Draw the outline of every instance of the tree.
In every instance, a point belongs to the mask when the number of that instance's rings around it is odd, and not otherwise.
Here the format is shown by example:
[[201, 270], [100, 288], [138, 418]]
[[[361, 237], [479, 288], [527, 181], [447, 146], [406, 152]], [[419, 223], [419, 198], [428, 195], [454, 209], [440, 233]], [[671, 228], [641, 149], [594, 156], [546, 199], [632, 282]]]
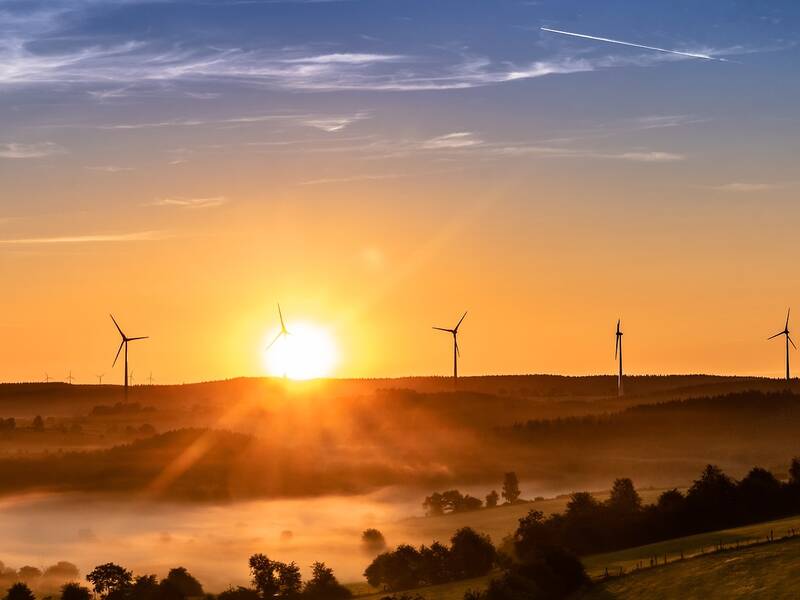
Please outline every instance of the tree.
[[442, 494], [436, 492], [430, 496], [426, 497], [423, 503], [423, 507], [427, 516], [438, 516], [444, 514], [444, 504]]
[[789, 484], [795, 486], [800, 486], [800, 457], [794, 457], [791, 462], [789, 469]]
[[350, 598], [352, 594], [349, 589], [340, 584], [331, 569], [321, 562], [315, 562], [312, 566], [312, 577], [306, 583], [303, 589], [303, 597], [312, 600], [344, 600]]
[[217, 595], [217, 600], [260, 600], [260, 597], [257, 591], [250, 588], [240, 586], [236, 588], [231, 587]]
[[91, 600], [91, 592], [87, 587], [83, 586], [76, 582], [70, 582], [61, 587], [61, 600]]
[[627, 478], [621, 478], [614, 481], [610, 495], [606, 503], [608, 507], [618, 513], [626, 514], [638, 512], [641, 508], [641, 498], [635, 488], [631, 479]]
[[20, 582], [16, 582], [8, 590], [4, 600], [35, 600], [35, 597], [27, 584]]
[[37, 414], [33, 421], [32, 426], [35, 431], [39, 431], [40, 432], [44, 430], [44, 422], [41, 416]]
[[137, 576], [132, 584], [130, 596], [136, 600], [162, 600], [162, 591], [156, 576], [152, 575], [147, 575]]
[[106, 598], [113, 593], [123, 591], [131, 586], [132, 578], [132, 573], [120, 566], [114, 563], [108, 563], [95, 567], [85, 578], [91, 583], [95, 592], [103, 598]]
[[510, 504], [517, 502], [521, 494], [519, 483], [516, 473], [510, 472], [505, 474], [502, 490], [502, 497]]
[[364, 530], [361, 537], [362, 543], [365, 549], [370, 552], [382, 552], [386, 547], [386, 542], [382, 533], [378, 530], [374, 528], [369, 528]]
[[455, 532], [451, 539], [451, 543], [449, 560], [451, 572], [458, 578], [470, 578], [484, 575], [490, 571], [494, 565], [496, 556], [496, 551], [489, 537], [478, 533], [469, 527], [464, 527]]
[[249, 563], [254, 586], [264, 599], [278, 598], [282, 600], [290, 600], [297, 597], [301, 593], [302, 582], [299, 569], [294, 562], [287, 564], [276, 561], [272, 561], [263, 554], [256, 554], [250, 557]]
[[453, 578], [450, 561], [450, 549], [446, 546], [438, 542], [434, 542], [429, 546], [422, 545], [419, 550], [420, 559], [419, 576], [421, 582], [428, 585], [432, 585], [451, 581]]
[[203, 596], [204, 592], [203, 588], [199, 581], [194, 577], [183, 567], [178, 567], [170, 570], [165, 581], [172, 585], [185, 597]]
[[382, 553], [367, 567], [364, 574], [369, 584], [375, 587], [384, 587], [391, 591], [409, 589], [420, 586], [421, 580], [421, 568], [422, 564], [420, 552], [411, 545], [399, 545], [395, 551]]
[[487, 508], [495, 508], [498, 503], [499, 497], [498, 493], [493, 489], [486, 497], [485, 502]]
[[267, 599], [275, 597], [279, 591], [279, 583], [276, 571], [278, 563], [271, 561], [265, 554], [255, 554], [250, 557], [249, 562], [253, 585], [260, 594], [262, 598]]

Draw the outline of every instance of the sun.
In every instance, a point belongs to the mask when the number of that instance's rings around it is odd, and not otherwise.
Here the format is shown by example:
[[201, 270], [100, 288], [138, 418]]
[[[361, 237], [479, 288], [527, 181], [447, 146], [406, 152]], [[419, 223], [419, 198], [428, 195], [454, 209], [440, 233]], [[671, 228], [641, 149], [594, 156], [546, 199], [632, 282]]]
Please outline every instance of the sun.
[[[288, 334], [278, 337], [274, 344], [265, 351], [264, 356], [265, 367], [270, 376], [285, 377], [295, 380], [305, 380], [330, 376], [338, 361], [338, 351], [333, 338], [329, 331], [323, 327], [309, 322], [294, 322], [287, 324]], [[277, 331], [265, 337], [270, 341], [276, 338]]]

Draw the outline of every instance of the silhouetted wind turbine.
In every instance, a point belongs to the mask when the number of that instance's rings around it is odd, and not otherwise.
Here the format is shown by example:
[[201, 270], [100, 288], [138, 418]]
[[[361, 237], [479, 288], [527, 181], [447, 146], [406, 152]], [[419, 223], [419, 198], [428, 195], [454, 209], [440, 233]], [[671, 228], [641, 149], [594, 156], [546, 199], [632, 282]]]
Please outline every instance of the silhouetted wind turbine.
[[67, 382], [71, 385], [73, 383], [74, 379], [73, 375], [72, 377], [72, 373], [70, 370], [68, 377], [66, 378]]
[[433, 329], [445, 332], [451, 333], [453, 337], [454, 349], [454, 382], [457, 383], [458, 377], [458, 357], [460, 356], [460, 352], [457, 339], [458, 330], [467, 313], [466, 311], [453, 329], [437, 327], [433, 327]]
[[152, 386], [154, 381], [153, 375], [151, 370], [148, 380], [150, 386]]
[[45, 383], [49, 383], [50, 382], [50, 378], [48, 373], [46, 371], [45, 376]]
[[623, 365], [622, 342], [623, 333], [620, 328], [621, 322], [619, 318], [616, 329], [615, 358], [616, 360], [618, 356], [619, 363], [618, 380], [618, 396], [623, 396]]
[[134, 372], [132, 369], [129, 374], [129, 377], [131, 385], [133, 385], [134, 381]]
[[797, 348], [790, 336], [789, 326], [790, 307], [787, 311], [787, 315], [784, 330], [783, 330], [768, 338], [769, 341], [781, 335], [785, 335], [786, 353], [786, 379], [787, 383], [790, 382], [790, 374], [789, 351], [789, 344], [791, 343], [792, 347]]
[[281, 309], [279, 304], [277, 305], [279, 316], [281, 329], [273, 341], [267, 346], [266, 350], [269, 350], [277, 341], [283, 337], [289, 336], [290, 334], [285, 325]]
[[104, 376], [104, 374], [99, 374], [95, 376], [98, 378], [98, 384], [101, 385], [102, 385], [102, 380]]
[[129, 342], [146, 339], [150, 336], [131, 337], [127, 337], [118, 324], [112, 315], [110, 315], [122, 339], [121, 343], [116, 354], [112, 367], [116, 364], [120, 353], [123, 349], [124, 345], [124, 362], [125, 372], [124, 387], [126, 398], [128, 392], [129, 382], [128, 359], [128, 346]]

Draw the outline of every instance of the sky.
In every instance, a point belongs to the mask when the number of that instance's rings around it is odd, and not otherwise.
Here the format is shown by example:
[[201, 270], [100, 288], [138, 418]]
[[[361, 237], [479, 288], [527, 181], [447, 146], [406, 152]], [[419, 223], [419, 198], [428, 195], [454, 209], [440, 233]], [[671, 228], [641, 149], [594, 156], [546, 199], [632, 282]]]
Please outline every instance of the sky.
[[[151, 337], [131, 345], [131, 367], [139, 383], [151, 373], [160, 384], [265, 374], [265, 347], [280, 329], [276, 305], [280, 301], [289, 328], [305, 323], [325, 330], [337, 348], [334, 375], [348, 377], [448, 374], [451, 368], [451, 339], [430, 326], [450, 327], [468, 310], [460, 335], [461, 373], [612, 373], [615, 320], [622, 319], [628, 373], [702, 372], [780, 376], [784, 345], [766, 338], [782, 328], [788, 306], [800, 307], [800, 281], [793, 276], [797, 261], [799, 109], [800, 5], [793, 1], [391, 0], [0, 0], [0, 278], [0, 381], [62, 379], [72, 372], [77, 382], [122, 381], [120, 366], [110, 367], [120, 339], [107, 315], [112, 311], [128, 334]], [[626, 45], [549, 31], [544, 28], [630, 43]]]

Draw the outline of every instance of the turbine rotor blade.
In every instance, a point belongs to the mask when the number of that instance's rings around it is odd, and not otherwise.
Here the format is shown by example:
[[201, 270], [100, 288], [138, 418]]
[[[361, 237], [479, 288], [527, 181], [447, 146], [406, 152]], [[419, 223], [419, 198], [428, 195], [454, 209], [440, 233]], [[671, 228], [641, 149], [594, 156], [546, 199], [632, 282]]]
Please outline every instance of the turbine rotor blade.
[[118, 359], [119, 355], [122, 350], [122, 349], [126, 342], [123, 340], [120, 345], [117, 352], [113, 363], [112, 364], [112, 368], [114, 367]]
[[796, 350], [797, 348], [797, 347], [791, 338], [792, 337], [787, 336], [787, 338], [791, 344]]
[[454, 335], [454, 341], [456, 353], [457, 356], [460, 357], [460, 349], [458, 345], [457, 339]]
[[280, 322], [281, 326], [281, 331], [286, 333], [286, 329], [279, 302], [277, 305], [278, 309]]
[[454, 333], [454, 330], [445, 328], [437, 327], [432, 327], [432, 329], [433, 329], [450, 333]]
[[467, 311], [465, 311], [461, 318], [458, 322], [454, 329], [454, 331], [458, 331], [459, 326], [460, 326], [467, 314]]
[[787, 315], [786, 320], [785, 329], [788, 330], [789, 319], [790, 315], [790, 309], [791, 311], [790, 307], [787, 311]]
[[767, 338], [767, 340], [770, 340], [775, 338], [781, 335], [783, 335], [786, 333], [783, 331], [781, 331]]
[[268, 350], [280, 339], [283, 334], [283, 332], [279, 332], [272, 342], [266, 347], [266, 350]]
[[118, 331], [123, 339], [127, 338], [116, 321], [112, 314], [110, 314], [110, 316], [112, 320]]
[[619, 344], [619, 336], [616, 337], [615, 349], [615, 353], [614, 358], [616, 359], [618, 354]]
[[127, 338], [127, 341], [134, 341], [138, 340], [149, 339], [149, 336], [141, 336], [139, 337]]

